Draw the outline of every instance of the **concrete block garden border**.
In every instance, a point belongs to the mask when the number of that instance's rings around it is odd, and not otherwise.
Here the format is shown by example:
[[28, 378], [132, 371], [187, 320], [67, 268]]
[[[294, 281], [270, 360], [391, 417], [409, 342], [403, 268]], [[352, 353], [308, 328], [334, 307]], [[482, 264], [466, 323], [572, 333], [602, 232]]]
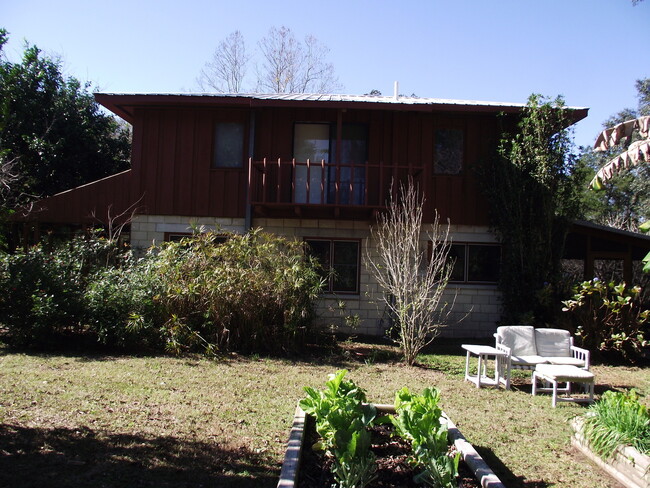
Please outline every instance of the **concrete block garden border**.
[[[297, 488], [298, 477], [305, 430], [306, 414], [301, 408], [297, 407], [295, 413], [287, 448], [277, 488]], [[460, 431], [447, 416], [443, 414], [448, 426], [448, 433], [449, 441], [453, 442], [462, 459], [472, 471], [483, 488], [506, 488], [474, 448], [464, 437]], [[394, 407], [390, 405], [379, 405], [375, 405], [377, 410], [386, 413], [395, 413]]]
[[610, 459], [604, 460], [591, 450], [582, 433], [582, 419], [578, 416], [572, 423], [573, 433], [571, 441], [573, 446], [577, 448], [580, 452], [622, 484], [629, 488], [646, 488], [650, 487], [650, 456], [642, 454], [637, 450], [630, 446], [619, 446]]

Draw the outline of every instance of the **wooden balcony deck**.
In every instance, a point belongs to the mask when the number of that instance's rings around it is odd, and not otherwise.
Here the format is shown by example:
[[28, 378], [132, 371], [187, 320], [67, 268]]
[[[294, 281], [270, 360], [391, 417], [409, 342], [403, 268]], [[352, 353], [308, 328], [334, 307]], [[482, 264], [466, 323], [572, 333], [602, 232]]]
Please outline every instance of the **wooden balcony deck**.
[[394, 193], [397, 187], [393, 182], [406, 182], [410, 176], [416, 184], [423, 184], [424, 167], [414, 165], [391, 165], [379, 163], [350, 163], [334, 164], [323, 161], [318, 162], [289, 160], [272, 160], [264, 159], [260, 161], [249, 161], [249, 200], [254, 216], [275, 217], [334, 218], [370, 220], [376, 212], [384, 209], [392, 191]]

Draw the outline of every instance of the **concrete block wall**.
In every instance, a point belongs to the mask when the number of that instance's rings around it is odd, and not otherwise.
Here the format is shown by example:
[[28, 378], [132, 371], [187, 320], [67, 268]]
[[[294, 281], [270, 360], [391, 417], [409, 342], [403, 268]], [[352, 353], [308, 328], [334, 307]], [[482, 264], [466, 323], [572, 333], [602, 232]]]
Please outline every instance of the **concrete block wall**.
[[[360, 294], [323, 295], [317, 306], [320, 325], [336, 328], [340, 331], [371, 335], [383, 335], [390, 326], [389, 317], [378, 284], [364, 263], [368, 259], [376, 258], [376, 243], [372, 240], [369, 222], [307, 219], [276, 219], [254, 218], [252, 227], [261, 227], [264, 231], [299, 240], [307, 238], [360, 239]], [[444, 300], [454, 305], [449, 326], [442, 329], [441, 336], [464, 338], [489, 338], [496, 329], [496, 323], [500, 318], [500, 295], [495, 285], [450, 284], [444, 296]], [[194, 218], [182, 216], [140, 215], [134, 218], [131, 225], [131, 245], [136, 249], [147, 249], [154, 243], [163, 242], [166, 233], [190, 233], [193, 226], [204, 226], [209, 229], [220, 228], [227, 231], [241, 233], [246, 232], [244, 219], [220, 218]], [[484, 227], [451, 225], [450, 235], [454, 242], [495, 242], [494, 236]], [[346, 326], [345, 316], [358, 317], [358, 325], [353, 330]], [[421, 234], [425, 246], [428, 238], [426, 231]]]
[[[390, 326], [389, 317], [378, 284], [364, 263], [368, 259], [376, 258], [376, 244], [372, 238], [368, 222], [306, 219], [266, 219], [258, 218], [253, 220], [253, 227], [262, 227], [265, 231], [301, 240], [309, 238], [359, 239], [361, 253], [360, 276], [360, 294], [323, 295], [318, 305], [319, 321], [321, 325], [335, 327], [341, 331], [372, 335], [383, 335]], [[442, 337], [475, 338], [490, 338], [496, 329], [496, 323], [500, 318], [501, 300], [496, 285], [450, 284], [444, 296], [444, 300], [454, 304], [449, 326], [441, 330]], [[473, 242], [490, 243], [497, 241], [486, 227], [472, 226], [452, 226], [450, 228], [450, 237], [456, 242]], [[350, 330], [346, 325], [345, 316], [357, 316], [359, 321], [356, 329]], [[426, 228], [421, 237], [425, 246], [428, 239]]]
[[145, 250], [152, 246], [155, 243], [163, 242], [165, 238], [165, 233], [191, 233], [193, 227], [199, 227], [203, 226], [208, 229], [220, 228], [225, 231], [240, 233], [245, 232], [245, 226], [244, 219], [228, 218], [196, 218], [185, 216], [151, 215], [136, 215], [131, 223], [131, 245], [134, 249]]

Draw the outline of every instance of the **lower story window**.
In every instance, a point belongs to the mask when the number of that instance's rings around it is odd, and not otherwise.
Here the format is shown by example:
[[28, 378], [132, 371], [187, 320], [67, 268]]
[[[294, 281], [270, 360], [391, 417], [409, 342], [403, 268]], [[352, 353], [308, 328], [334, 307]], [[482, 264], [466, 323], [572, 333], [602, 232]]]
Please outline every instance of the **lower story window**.
[[359, 293], [359, 271], [360, 243], [358, 241], [323, 239], [305, 239], [308, 249], [309, 254], [315, 258], [321, 266], [323, 276], [326, 281], [326, 292]]
[[491, 244], [451, 244], [449, 252], [449, 258], [453, 263], [453, 268], [450, 281], [455, 282], [486, 283], [496, 283], [499, 279], [501, 253], [501, 249], [499, 245]]

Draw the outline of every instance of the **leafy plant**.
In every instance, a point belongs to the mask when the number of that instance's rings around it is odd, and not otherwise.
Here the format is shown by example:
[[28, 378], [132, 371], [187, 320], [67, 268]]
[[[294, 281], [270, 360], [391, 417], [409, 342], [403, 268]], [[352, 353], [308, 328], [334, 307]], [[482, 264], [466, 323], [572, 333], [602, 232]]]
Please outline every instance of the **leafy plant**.
[[421, 482], [433, 487], [453, 488], [455, 479], [458, 475], [459, 453], [450, 456], [448, 452], [448, 426], [441, 421], [442, 411], [438, 404], [440, 397], [438, 389], [425, 388], [420, 396], [413, 394], [405, 387], [396, 393], [395, 404], [397, 415], [390, 417], [390, 421], [395, 427], [397, 434], [411, 443], [415, 464], [424, 469], [415, 478], [416, 482]]
[[502, 293], [504, 323], [527, 323], [542, 325], [554, 321], [554, 309], [546, 305], [542, 291], [546, 284], [558, 282], [565, 238], [569, 222], [578, 216], [582, 181], [572, 153], [572, 137], [568, 128], [570, 112], [561, 97], [553, 100], [534, 94], [531, 95], [520, 119], [516, 121], [505, 116], [502, 120], [506, 128], [516, 130], [503, 133], [497, 155], [480, 169], [484, 189], [490, 203], [491, 223], [502, 244], [499, 288]]
[[606, 282], [596, 278], [575, 285], [573, 298], [565, 301], [563, 311], [571, 313], [577, 325], [576, 335], [581, 337], [583, 346], [588, 348], [605, 352], [614, 352], [630, 362], [635, 362], [641, 354], [643, 348], [649, 344], [647, 334], [650, 311], [642, 308], [640, 301], [641, 288], [637, 286], [629, 287], [624, 283]]
[[302, 243], [292, 241], [255, 229], [244, 235], [230, 234], [223, 243], [223, 233], [211, 232], [198, 233], [179, 242], [164, 243], [157, 251], [156, 265], [150, 269], [161, 280], [160, 301], [165, 317], [163, 325], [168, 350], [175, 353], [194, 350], [209, 352], [229, 350], [244, 352], [275, 352], [287, 349], [300, 341], [313, 316], [313, 304], [323, 284], [313, 261], [305, 255]]
[[640, 453], [650, 454], [650, 413], [645, 406], [639, 402], [639, 395], [633, 390], [626, 392], [609, 391], [604, 393], [601, 400], [590, 406], [589, 413], [584, 417], [583, 434], [591, 449], [605, 459], [611, 457], [617, 447], [621, 445], [629, 445], [635, 447]]
[[[642, 260], [644, 264], [643, 269], [644, 273], [650, 273], [650, 251]], [[639, 228], [642, 232], [646, 233], [650, 233], [650, 221], [646, 221], [646, 222], [642, 224]]]
[[371, 435], [367, 428], [375, 420], [376, 412], [374, 406], [367, 404], [365, 392], [349, 380], [344, 380], [347, 370], [340, 370], [327, 381], [325, 390], [318, 391], [310, 387], [304, 387], [308, 397], [299, 402], [300, 407], [316, 419], [316, 429], [322, 440], [316, 447], [325, 449], [333, 458], [332, 473], [340, 488], [361, 488], [374, 480], [376, 468], [374, 455], [370, 450]]
[[98, 271], [120, 259], [122, 252], [114, 242], [105, 239], [77, 237], [71, 241], [58, 244], [51, 249], [41, 245], [13, 254], [1, 254], [0, 259], [0, 320], [7, 330], [5, 340], [14, 345], [49, 345], [53, 341], [81, 335], [86, 332], [86, 289]]
[[96, 335], [99, 342], [106, 345], [130, 349], [139, 349], [160, 350], [163, 346], [163, 337], [161, 326], [163, 322], [162, 309], [160, 304], [161, 278], [151, 270], [156, 266], [155, 257], [151, 254], [136, 259], [131, 253], [126, 253], [119, 265], [106, 267], [95, 273], [87, 287], [85, 294], [85, 322]]

